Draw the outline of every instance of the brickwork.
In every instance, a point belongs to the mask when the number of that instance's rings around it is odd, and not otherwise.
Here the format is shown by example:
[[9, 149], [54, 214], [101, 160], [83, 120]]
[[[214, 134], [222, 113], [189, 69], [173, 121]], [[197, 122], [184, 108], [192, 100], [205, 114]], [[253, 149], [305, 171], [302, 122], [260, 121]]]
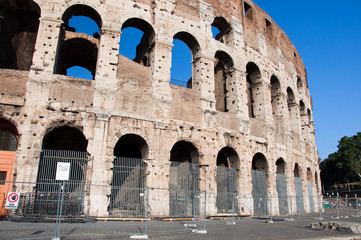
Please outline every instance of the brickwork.
[[[40, 155], [44, 137], [55, 128], [68, 125], [83, 133], [88, 142], [87, 148], [90, 158], [85, 182], [96, 184], [111, 184], [115, 145], [122, 136], [135, 135], [144, 140], [147, 146], [140, 152], [147, 165], [146, 186], [169, 188], [171, 150], [178, 141], [190, 142], [197, 150], [197, 163], [201, 165], [199, 189], [216, 193], [217, 154], [226, 146], [237, 152], [238, 194], [250, 195], [252, 190], [251, 170], [253, 157], [260, 152], [268, 162], [267, 177], [268, 193], [276, 195], [276, 161], [283, 158], [290, 194], [295, 194], [293, 180], [295, 167], [298, 163], [303, 181], [304, 196], [308, 196], [307, 179], [312, 181], [315, 200], [320, 190], [319, 165], [312, 118], [312, 100], [309, 93], [306, 72], [298, 52], [286, 35], [268, 15], [250, 0], [217, 1], [185, 0], [121, 0], [44, 0], [18, 1], [18, 7], [7, 3], [8, 7], [33, 9], [33, 5], [38, 4], [40, 19], [31, 67], [25, 71], [4, 69], [0, 69], [0, 80], [2, 88], [0, 95], [0, 116], [15, 125], [19, 133], [19, 142], [13, 174], [16, 181], [36, 181]], [[182, 40], [190, 47], [193, 59], [192, 89], [170, 84], [173, 37]], [[148, 44], [146, 54], [149, 64], [140, 64], [118, 54], [123, 24], [141, 29], [147, 35]], [[63, 14], [76, 5], [91, 7], [95, 13], [86, 12], [91, 18], [99, 15], [100, 37], [65, 32]], [[60, 57], [66, 54], [79, 54], [73, 50], [63, 54], [67, 46], [79, 46], [90, 46], [82, 55], [96, 57], [83, 62], [94, 72], [94, 80], [89, 80], [65, 76], [56, 71], [65, 60]], [[216, 17], [221, 17], [231, 26], [222, 41], [212, 38], [211, 25]], [[228, 105], [224, 108], [217, 108], [217, 99], [222, 98], [215, 89], [217, 80], [222, 81], [222, 76], [226, 76], [225, 83], [227, 92], [223, 98]], [[166, 215], [163, 211], [163, 195], [151, 200], [154, 215]], [[98, 209], [90, 209], [89, 213], [107, 217], [107, 206], [102, 206]], [[252, 214], [252, 203], [240, 203], [241, 214]], [[209, 215], [217, 215], [215, 199], [210, 199], [208, 205]], [[224, 74], [214, 74], [217, 61], [224, 64]], [[100, 202], [106, 202], [106, 197], [90, 193], [89, 197], [99, 198]], [[305, 202], [305, 210], [310, 210]]]

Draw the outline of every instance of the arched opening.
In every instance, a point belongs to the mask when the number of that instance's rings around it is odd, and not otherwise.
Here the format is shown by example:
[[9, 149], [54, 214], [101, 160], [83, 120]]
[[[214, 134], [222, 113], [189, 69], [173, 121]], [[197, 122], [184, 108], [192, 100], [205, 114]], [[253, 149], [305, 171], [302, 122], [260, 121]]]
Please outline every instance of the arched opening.
[[297, 119], [298, 111], [296, 102], [295, 97], [293, 91], [289, 86], [287, 89], [287, 103], [289, 114], [289, 123], [291, 127], [292, 128], [294, 129], [297, 124]]
[[182, 86], [188, 88], [193, 88], [194, 82], [194, 74], [196, 66], [195, 60], [198, 54], [200, 47], [198, 42], [195, 37], [190, 34], [186, 32], [179, 32], [173, 36], [173, 41], [172, 56], [171, 77], [170, 84], [175, 85]]
[[[55, 74], [59, 74], [86, 79], [94, 79], [95, 77], [96, 68], [100, 38], [101, 34], [102, 21], [100, 15], [92, 8], [86, 5], [77, 4], [68, 8], [64, 13], [62, 17], [63, 23], [61, 27], [58, 49], [54, 71]], [[91, 73], [91, 77], [88, 73], [84, 75], [85, 69]]]
[[301, 175], [301, 169], [298, 164], [299, 163], [296, 163], [294, 169], [294, 180], [296, 199], [297, 213], [304, 213], [304, 206], [303, 191]]
[[120, 40], [119, 49], [119, 54], [120, 54], [144, 66], [150, 66], [151, 62], [150, 57], [151, 50], [154, 42], [154, 38], [155, 34], [153, 29], [151, 25], [145, 21], [141, 19], [137, 18], [131, 18], [124, 22], [122, 26], [122, 32]]
[[17, 1], [11, 0], [1, 1], [0, 18], [0, 68], [5, 68], [29, 71], [32, 64], [32, 60], [35, 49], [35, 45], [39, 24], [40, 12], [40, 8], [34, 1], [30, 0]]
[[252, 162], [252, 168], [251, 172], [252, 176], [252, 192], [254, 212], [254, 215], [259, 216], [263, 216], [268, 214], [268, 194], [267, 190], [268, 186], [267, 181], [268, 163], [266, 157], [262, 153], [258, 153], [254, 155]]
[[259, 94], [260, 96], [260, 90], [259, 85], [261, 82], [261, 75], [260, 71], [258, 67], [255, 63], [251, 62], [247, 64], [246, 69], [246, 74], [247, 95], [248, 103], [249, 117], [252, 118], [259, 116], [257, 109], [257, 107], [260, 103], [261, 100]]
[[46, 205], [48, 201], [57, 196], [60, 192], [61, 185], [63, 184], [64, 200], [70, 207], [65, 209], [63, 214], [75, 217], [83, 214], [84, 198], [84, 185], [86, 181], [87, 165], [89, 158], [87, 151], [87, 141], [83, 133], [74, 127], [66, 126], [62, 126], [53, 129], [44, 136], [42, 146], [39, 163], [35, 198], [33, 203], [29, 202], [29, 204], [34, 204], [34, 211], [27, 214], [44, 214], [42, 216], [55, 215], [57, 210], [57, 205]]
[[114, 160], [112, 186], [110, 198], [109, 211], [110, 215], [116, 217], [136, 217], [140, 215], [143, 216], [145, 209], [144, 198], [140, 196], [144, 191], [146, 176], [146, 166], [144, 161], [147, 157], [149, 149], [145, 140], [140, 136], [132, 134], [128, 134], [121, 137], [118, 141], [114, 149]]
[[283, 108], [284, 108], [282, 99], [283, 100], [281, 91], [281, 87], [280, 82], [277, 77], [273, 75], [271, 78], [271, 98], [272, 110], [273, 116], [283, 117]]
[[311, 111], [310, 109], [307, 109], [307, 113], [308, 121], [309, 124], [312, 122]]
[[178, 141], [173, 147], [171, 151], [170, 162], [171, 160], [170, 171], [170, 178], [169, 182], [170, 196], [170, 210], [169, 214], [172, 216], [193, 216], [194, 214], [198, 214], [199, 208], [199, 199], [197, 199], [199, 191], [199, 167], [198, 163], [199, 159], [199, 155], [198, 151], [195, 146], [191, 143], [186, 141]]
[[[217, 51], [215, 55], [214, 71], [215, 87], [216, 110], [224, 112], [228, 112], [230, 110], [232, 103], [231, 98], [232, 100], [232, 96], [235, 96], [235, 88], [232, 88], [232, 82], [233, 62], [232, 58], [226, 53], [222, 51]], [[235, 101], [233, 101], [233, 104], [235, 104]]]
[[312, 172], [310, 168], [307, 168], [307, 184], [309, 199], [309, 207], [311, 212], [314, 212], [315, 210], [314, 198], [313, 189], [313, 176]]
[[[12, 184], [9, 182], [13, 181], [13, 169], [15, 161], [15, 156], [18, 145], [18, 132], [16, 128], [13, 124], [8, 121], [4, 119], [0, 119], [0, 203], [6, 203], [6, 194], [12, 190]], [[6, 215], [5, 204], [0, 204], [0, 216]]]
[[229, 33], [230, 33], [232, 29], [230, 25], [226, 20], [225, 18], [221, 17], [216, 17], [211, 25], [213, 38], [223, 43], [228, 43], [230, 39], [229, 38]]
[[297, 86], [298, 94], [299, 92], [300, 96], [303, 96], [303, 91], [304, 93], [303, 86], [303, 82], [302, 80], [298, 75], [297, 80]]
[[234, 149], [229, 147], [224, 147], [218, 152], [217, 159], [217, 170], [216, 174], [217, 190], [217, 194], [216, 205], [218, 213], [233, 213], [233, 211], [238, 212], [237, 195], [237, 169], [239, 164], [239, 160], [238, 155]]
[[315, 173], [315, 177], [316, 191], [317, 195], [319, 191], [319, 186], [318, 175], [316, 171]]
[[288, 206], [288, 198], [287, 183], [286, 174], [285, 176], [286, 165], [285, 161], [281, 158], [279, 158], [276, 162], [276, 170], [277, 168], [276, 175], [276, 188], [278, 196], [279, 212], [280, 215], [286, 215], [289, 213]]
[[306, 131], [309, 129], [309, 123], [307, 111], [305, 105], [303, 101], [301, 100], [299, 103], [300, 111], [301, 125], [303, 134], [305, 139], [309, 138], [308, 137], [308, 132], [310, 131]]

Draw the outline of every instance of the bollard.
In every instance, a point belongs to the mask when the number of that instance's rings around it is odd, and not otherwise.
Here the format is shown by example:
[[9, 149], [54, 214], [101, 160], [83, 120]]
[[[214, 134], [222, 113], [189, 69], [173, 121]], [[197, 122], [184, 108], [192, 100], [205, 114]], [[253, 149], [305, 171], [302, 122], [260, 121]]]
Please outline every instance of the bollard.
[[356, 202], [356, 216], [358, 217], [359, 216], [358, 205], [358, 201], [357, 194], [355, 194]]
[[345, 218], [349, 218], [349, 211], [348, 200], [348, 196], [346, 193], [346, 214]]
[[292, 199], [292, 195], [290, 195], [290, 213], [291, 215], [289, 220], [292, 221], [294, 220], [293, 215], [293, 205], [292, 201], [293, 203]]
[[269, 223], [273, 223], [272, 216], [272, 198], [271, 194], [269, 198], [270, 204], [270, 219]]
[[339, 212], [339, 195], [337, 192], [336, 200], [336, 204], [337, 214], [336, 219], [340, 219]]
[[318, 195], [318, 201], [319, 209], [319, 213], [320, 215], [319, 220], [323, 220], [322, 211], [322, 203], [320, 195]]

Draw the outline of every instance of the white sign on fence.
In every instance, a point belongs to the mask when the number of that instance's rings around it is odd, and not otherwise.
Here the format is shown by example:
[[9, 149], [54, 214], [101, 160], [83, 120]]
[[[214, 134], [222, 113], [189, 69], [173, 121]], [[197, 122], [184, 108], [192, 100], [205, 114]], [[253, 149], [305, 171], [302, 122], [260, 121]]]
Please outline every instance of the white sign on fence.
[[8, 192], [7, 198], [6, 200], [5, 209], [17, 209], [18, 207], [19, 200], [20, 194], [21, 193], [13, 192]]
[[70, 163], [63, 162], [59, 162], [57, 163], [56, 180], [61, 180], [65, 181], [69, 180], [70, 167]]

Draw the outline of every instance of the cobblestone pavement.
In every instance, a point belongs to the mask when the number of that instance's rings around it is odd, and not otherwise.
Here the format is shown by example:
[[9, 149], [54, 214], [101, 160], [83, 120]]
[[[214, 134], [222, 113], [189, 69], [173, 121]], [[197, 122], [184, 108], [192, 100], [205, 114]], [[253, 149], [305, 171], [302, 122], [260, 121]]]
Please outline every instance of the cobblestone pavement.
[[[277, 217], [273, 218], [273, 223], [266, 223], [264, 219], [250, 218], [246, 218], [235, 220], [235, 224], [230, 224], [230, 220], [207, 220], [206, 224], [207, 234], [193, 233], [188, 230], [184, 227], [184, 222], [179, 221], [175, 222], [165, 222], [153, 221], [148, 224], [149, 235], [149, 239], [153, 239], [206, 240], [247, 239], [361, 239], [361, 235], [350, 234], [350, 233], [310, 229], [309, 225], [313, 222], [321, 222], [319, 214], [294, 215], [294, 221], [285, 221], [285, 219]], [[141, 234], [144, 230], [145, 222], [95, 222], [93, 223], [80, 223], [64, 224], [62, 231], [65, 236], [61, 238], [65, 240], [86, 239], [119, 239], [117, 238], [129, 239], [130, 235], [125, 229], [123, 235], [119, 235], [119, 228], [126, 229], [137, 234]], [[4, 220], [0, 222], [0, 239], [49, 239], [54, 235], [55, 223], [43, 223], [13, 222]], [[340, 219], [335, 219], [337, 212], [333, 209], [327, 209], [323, 216], [322, 222], [339, 221], [344, 221], [357, 223], [361, 223], [361, 217], [354, 216], [355, 212], [348, 212], [349, 218], [344, 218], [347, 214], [345, 210], [340, 210]], [[81, 238], [75, 234], [80, 230], [89, 233]], [[117, 234], [112, 236], [114, 228], [117, 230]], [[97, 235], [102, 231], [108, 235]]]

